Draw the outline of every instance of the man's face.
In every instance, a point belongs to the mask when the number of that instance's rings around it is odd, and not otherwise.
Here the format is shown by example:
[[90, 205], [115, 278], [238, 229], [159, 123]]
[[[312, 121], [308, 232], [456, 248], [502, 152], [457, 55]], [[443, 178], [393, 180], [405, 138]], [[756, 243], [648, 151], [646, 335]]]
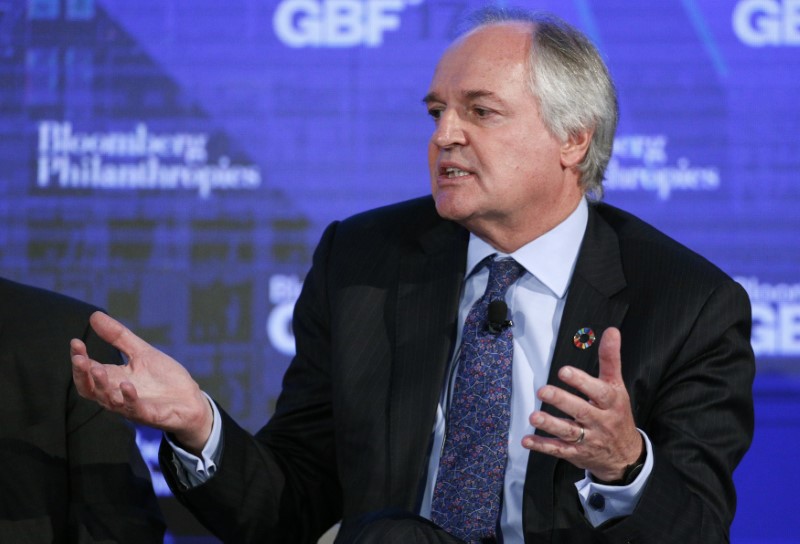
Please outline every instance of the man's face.
[[510, 235], [518, 241], [527, 242], [553, 227], [574, 209], [581, 195], [576, 179], [562, 163], [562, 144], [548, 132], [540, 118], [537, 102], [529, 88], [528, 54], [530, 41], [530, 26], [520, 23], [506, 23], [478, 29], [451, 46], [439, 62], [425, 102], [436, 126], [429, 143], [429, 164], [433, 194], [439, 215], [458, 222], [499, 249], [514, 250], [518, 247], [500, 247], [508, 244], [500, 239]]

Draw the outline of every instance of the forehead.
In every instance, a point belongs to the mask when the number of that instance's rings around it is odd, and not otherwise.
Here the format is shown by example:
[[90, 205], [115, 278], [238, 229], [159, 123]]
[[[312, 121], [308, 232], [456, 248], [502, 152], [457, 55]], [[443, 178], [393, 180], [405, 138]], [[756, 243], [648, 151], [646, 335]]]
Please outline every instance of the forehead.
[[513, 22], [487, 25], [472, 31], [458, 39], [445, 52], [437, 65], [431, 85], [431, 91], [436, 92], [449, 88], [465, 90], [480, 89], [491, 89], [497, 86], [524, 84], [528, 74], [528, 62], [531, 44], [531, 36], [533, 28], [530, 23]]

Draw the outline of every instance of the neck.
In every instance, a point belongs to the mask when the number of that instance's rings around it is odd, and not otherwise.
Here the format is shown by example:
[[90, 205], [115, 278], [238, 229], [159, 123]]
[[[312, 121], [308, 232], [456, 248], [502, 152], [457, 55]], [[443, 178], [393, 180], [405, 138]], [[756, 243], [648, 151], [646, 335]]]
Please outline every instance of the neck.
[[556, 213], [552, 212], [537, 216], [526, 217], [522, 220], [514, 222], [490, 219], [482, 221], [477, 221], [473, 224], [469, 221], [464, 221], [463, 226], [478, 237], [499, 251], [510, 254], [553, 229], [569, 217], [575, 210], [580, 202], [580, 198], [569, 205], [556, 208]]

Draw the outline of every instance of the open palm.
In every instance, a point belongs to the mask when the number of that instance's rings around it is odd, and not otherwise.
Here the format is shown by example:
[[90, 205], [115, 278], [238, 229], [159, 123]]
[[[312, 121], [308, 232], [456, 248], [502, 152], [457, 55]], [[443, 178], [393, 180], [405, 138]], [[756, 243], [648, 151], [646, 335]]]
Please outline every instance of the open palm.
[[198, 385], [185, 368], [176, 360], [148, 344], [120, 323], [102, 312], [95, 312], [90, 319], [90, 324], [98, 336], [118, 349], [128, 358], [127, 365], [103, 364], [91, 359], [85, 344], [76, 338], [71, 343], [71, 353], [73, 366], [73, 376], [77, 389], [81, 395], [135, 422], [173, 433], [181, 443], [192, 449], [204, 443], [210, 431], [211, 411], [207, 400]]

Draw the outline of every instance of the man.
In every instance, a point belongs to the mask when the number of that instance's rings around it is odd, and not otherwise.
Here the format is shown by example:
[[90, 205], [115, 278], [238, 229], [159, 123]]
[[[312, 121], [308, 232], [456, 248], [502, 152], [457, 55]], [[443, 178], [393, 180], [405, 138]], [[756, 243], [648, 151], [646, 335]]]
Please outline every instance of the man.
[[0, 422], [0, 543], [162, 543], [165, 528], [150, 481], [149, 473], [136, 446], [134, 429], [127, 421], [80, 397], [74, 387], [66, 344], [72, 338], [81, 338], [99, 361], [121, 364], [118, 351], [97, 338], [88, 326], [88, 318], [97, 308], [67, 297], [0, 278]]
[[82, 343], [73, 341], [73, 366], [81, 393], [111, 409], [168, 432], [161, 459], [176, 492], [206, 526], [229, 542], [310, 542], [341, 517], [341, 542], [721, 542], [727, 540], [736, 502], [731, 474], [751, 441], [753, 357], [749, 344], [750, 306], [743, 290], [713, 265], [626, 213], [603, 204], [587, 204], [586, 195], [599, 194], [618, 116], [613, 86], [595, 48], [582, 35], [558, 19], [490, 9], [443, 54], [424, 102], [436, 125], [428, 148], [433, 196], [375, 210], [331, 225], [323, 235], [294, 314], [297, 354], [287, 372], [274, 417], [254, 438], [210, 403], [180, 365], [156, 351], [107, 316], [94, 316], [93, 327], [132, 358], [126, 370], [92, 363]]

